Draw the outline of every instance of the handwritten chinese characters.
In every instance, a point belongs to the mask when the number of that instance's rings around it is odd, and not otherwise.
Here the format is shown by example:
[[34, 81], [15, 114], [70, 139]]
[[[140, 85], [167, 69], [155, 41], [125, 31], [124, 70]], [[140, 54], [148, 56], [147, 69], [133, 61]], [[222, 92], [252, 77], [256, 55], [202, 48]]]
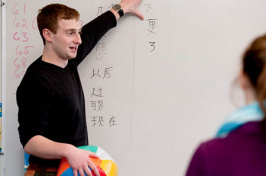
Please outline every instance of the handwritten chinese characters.
[[147, 23], [148, 27], [147, 31], [148, 41], [149, 39], [148, 45], [149, 43], [150, 48], [149, 52], [154, 52], [156, 49], [156, 42], [155, 37], [157, 34], [156, 27], [158, 26], [156, 26], [158, 22], [158, 19], [153, 15], [152, 10], [153, 12], [153, 7], [151, 3], [146, 3], [148, 4], [145, 4]]
[[[96, 80], [97, 82], [92, 88], [90, 100], [90, 110], [92, 113], [90, 117], [91, 125], [93, 127], [113, 127], [117, 126], [117, 117], [112, 114], [112, 112], [106, 112], [104, 107], [108, 107], [108, 104], [105, 104], [105, 93], [106, 87], [100, 84], [104, 81], [112, 78], [112, 72], [114, 71], [114, 67], [112, 66], [108, 66], [110, 67], [93, 68], [90, 74], [90, 79], [92, 80]], [[94, 59], [101, 63], [103, 63], [99, 65], [104, 65], [105, 60], [108, 59], [108, 42], [107, 44], [106, 36], [104, 36], [96, 45], [94, 50], [95, 56], [94, 54]], [[112, 4], [105, 9], [105, 7], [101, 6], [97, 8], [97, 12], [96, 16], [100, 15], [107, 10], [111, 8]]]

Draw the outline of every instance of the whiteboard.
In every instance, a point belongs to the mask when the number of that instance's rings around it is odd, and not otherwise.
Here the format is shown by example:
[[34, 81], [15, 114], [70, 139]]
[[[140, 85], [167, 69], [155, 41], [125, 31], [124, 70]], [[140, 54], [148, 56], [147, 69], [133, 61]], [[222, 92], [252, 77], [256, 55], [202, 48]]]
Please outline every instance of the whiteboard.
[[[97, 145], [107, 151], [117, 162], [120, 176], [173, 175], [184, 175], [189, 161], [196, 147], [201, 141], [211, 138], [226, 115], [231, 111], [236, 108], [230, 99], [231, 85], [238, 74], [241, 56], [244, 50], [254, 37], [265, 33], [266, 26], [265, 15], [266, 0], [172, 0], [143, 0], [140, 9], [146, 19], [142, 21], [128, 14], [118, 22], [118, 26], [107, 33], [101, 40], [83, 63], [78, 67], [85, 94], [87, 121], [90, 145]], [[17, 107], [15, 96], [16, 89], [28, 65], [40, 56], [42, 52], [42, 43], [36, 24], [37, 10], [50, 3], [55, 2], [63, 3], [77, 9], [81, 15], [81, 21], [84, 23], [93, 19], [98, 15], [110, 8], [112, 4], [117, 2], [109, 0], [86, 1], [78, 0], [73, 1], [29, 0], [7, 1], [7, 80], [6, 84], [7, 88], [6, 117], [3, 126], [5, 139], [3, 148], [2, 165], [5, 175], [21, 175], [23, 171], [23, 150], [18, 137]]]

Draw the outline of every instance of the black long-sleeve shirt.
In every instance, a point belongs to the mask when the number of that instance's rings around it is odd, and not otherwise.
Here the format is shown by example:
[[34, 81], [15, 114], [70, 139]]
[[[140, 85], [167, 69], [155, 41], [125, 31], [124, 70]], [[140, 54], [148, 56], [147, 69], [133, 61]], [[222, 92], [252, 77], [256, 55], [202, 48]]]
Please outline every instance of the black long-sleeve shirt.
[[[76, 146], [88, 145], [88, 138], [86, 120], [84, 95], [78, 72], [77, 67], [90, 52], [105, 33], [110, 29], [116, 26], [116, 20], [114, 14], [110, 10], [84, 26], [83, 26], [81, 35], [82, 43], [79, 47], [77, 53], [77, 57], [69, 60], [67, 66], [64, 68], [42, 61], [42, 56], [32, 63], [27, 70], [17, 90], [17, 102], [19, 110], [18, 115], [18, 119], [19, 125], [18, 129], [21, 143], [24, 147], [31, 138], [37, 135], [41, 135], [53, 141], [72, 144]], [[34, 163], [51, 166], [58, 166], [60, 160], [46, 160], [34, 156], [30, 156], [29, 162]]]

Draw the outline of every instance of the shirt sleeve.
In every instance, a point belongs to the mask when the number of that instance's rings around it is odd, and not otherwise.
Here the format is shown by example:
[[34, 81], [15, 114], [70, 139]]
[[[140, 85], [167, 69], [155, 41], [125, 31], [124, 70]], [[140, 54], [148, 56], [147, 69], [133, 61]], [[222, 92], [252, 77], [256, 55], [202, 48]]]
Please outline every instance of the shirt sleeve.
[[[32, 83], [28, 84], [23, 84], [18, 87], [17, 92], [17, 102], [19, 111], [18, 112], [18, 119], [19, 125], [18, 130], [21, 143], [24, 147], [31, 138], [37, 135], [45, 136], [46, 129], [47, 129], [49, 113], [51, 108], [51, 94], [48, 86], [46, 85], [44, 80], [40, 78], [37, 78], [33, 80], [28, 80]], [[25, 86], [29, 84], [31, 86]]]
[[196, 150], [191, 160], [187, 170], [186, 176], [208, 176], [206, 165], [206, 160], [204, 146], [201, 144]]
[[82, 27], [81, 36], [82, 43], [81, 44], [78, 49], [77, 57], [74, 59], [73, 60], [76, 66], [78, 66], [91, 51], [97, 43], [109, 30], [117, 25], [117, 22], [115, 16], [111, 11], [107, 11]]

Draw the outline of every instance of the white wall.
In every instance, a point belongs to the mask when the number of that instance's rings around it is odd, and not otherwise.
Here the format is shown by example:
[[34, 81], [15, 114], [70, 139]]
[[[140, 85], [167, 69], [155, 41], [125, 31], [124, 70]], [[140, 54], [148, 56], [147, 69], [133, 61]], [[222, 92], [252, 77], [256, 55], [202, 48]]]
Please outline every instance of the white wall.
[[[162, 0], [143, 0], [140, 11], [145, 15], [145, 20], [141, 21], [134, 17], [128, 15], [119, 21], [117, 27], [109, 32], [100, 42], [80, 67], [79, 70], [86, 98], [87, 118], [89, 133], [90, 144], [100, 146], [111, 154], [118, 164], [120, 176], [173, 175], [183, 175], [194, 149], [200, 142], [213, 136], [217, 128], [227, 114], [235, 108], [232, 103], [229, 96], [231, 84], [238, 72], [240, 58], [243, 51], [253, 38], [264, 33], [266, 28], [265, 9], [266, 1], [260, 0]], [[15, 97], [16, 88], [20, 82], [26, 67], [42, 53], [42, 41], [36, 28], [36, 20], [37, 10], [45, 5], [56, 1], [13, 0], [7, 2], [7, 83], [7, 112], [4, 123], [5, 139], [3, 148], [5, 152], [2, 165], [6, 176], [13, 176], [20, 175], [23, 171], [23, 150], [19, 141], [17, 129], [17, 109]], [[80, 0], [70, 1], [57, 0], [60, 2], [75, 8], [81, 13], [81, 20], [86, 22], [96, 17], [99, 9], [107, 10], [116, 1], [110, 0], [84, 1]], [[18, 55], [26, 46], [30, 46], [27, 54]], [[92, 96], [93, 92], [99, 94], [99, 88], [103, 97]], [[30, 39], [23, 43], [23, 33]], [[100, 77], [93, 76], [93, 73], [99, 73]], [[100, 117], [104, 119], [103, 123], [99, 123]], [[20, 36], [21, 40], [14, 40], [14, 38]], [[104, 106], [99, 110], [102, 101]], [[155, 49], [151, 45], [154, 41]], [[94, 109], [93, 103], [98, 106]]]
[[[1, 76], [0, 80], [2, 80], [2, 8], [0, 8], [0, 20], [1, 18], [0, 27], [0, 74], [1, 72], [0, 76], [1, 74], [0, 78]], [[1, 132], [0, 136], [1, 134], [0, 141], [1, 139], [0, 143], [1, 147], [2, 145], [2, 118], [0, 118], [0, 134]], [[0, 103], [2, 103], [2, 81], [0, 81]], [[2, 162], [2, 158], [0, 158], [0, 166]], [[0, 173], [0, 175], [2, 171], [1, 169]]]

